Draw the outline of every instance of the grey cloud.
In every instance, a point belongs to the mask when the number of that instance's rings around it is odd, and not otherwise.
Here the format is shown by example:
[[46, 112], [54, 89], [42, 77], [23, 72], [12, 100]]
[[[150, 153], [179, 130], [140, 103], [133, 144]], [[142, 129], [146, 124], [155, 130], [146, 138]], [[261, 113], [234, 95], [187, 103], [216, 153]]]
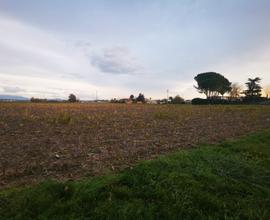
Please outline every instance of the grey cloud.
[[90, 57], [91, 56], [92, 46], [91, 42], [87, 41], [79, 40], [80, 41], [76, 41], [74, 45], [77, 48], [83, 52], [83, 53], [86, 57]]
[[137, 59], [133, 56], [128, 48], [124, 47], [112, 47], [114, 48], [105, 49], [102, 54], [97, 55], [93, 55], [91, 58], [91, 64], [98, 68], [103, 72], [105, 73], [118, 74], [134, 74], [139, 72], [142, 68], [142, 67]]
[[92, 46], [91, 42], [87, 41], [84, 41], [80, 40], [75, 42], [75, 46], [79, 48], [88, 48]]
[[19, 87], [12, 87], [6, 86], [4, 87], [3, 88], [4, 92], [7, 93], [15, 93], [24, 92], [25, 90]]

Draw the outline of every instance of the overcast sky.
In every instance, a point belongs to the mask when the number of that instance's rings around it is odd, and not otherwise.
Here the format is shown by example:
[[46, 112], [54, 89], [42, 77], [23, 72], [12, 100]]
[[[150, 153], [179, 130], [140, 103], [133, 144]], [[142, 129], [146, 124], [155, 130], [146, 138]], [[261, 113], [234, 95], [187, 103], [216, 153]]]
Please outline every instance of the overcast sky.
[[159, 98], [165, 98], [167, 88], [172, 96], [178, 94], [188, 99], [199, 95], [193, 87], [196, 74], [208, 71], [220, 72], [232, 82], [238, 82], [243, 85], [248, 77], [261, 77], [264, 85], [270, 85], [270, 0], [166, 0], [63, 0], [0, 0], [0, 94], [19, 95], [29, 97], [66, 98], [69, 93], [75, 93], [80, 99], [94, 99], [97, 90], [99, 98], [127, 97], [131, 94], [137, 95], [140, 91], [144, 93], [146, 97]]

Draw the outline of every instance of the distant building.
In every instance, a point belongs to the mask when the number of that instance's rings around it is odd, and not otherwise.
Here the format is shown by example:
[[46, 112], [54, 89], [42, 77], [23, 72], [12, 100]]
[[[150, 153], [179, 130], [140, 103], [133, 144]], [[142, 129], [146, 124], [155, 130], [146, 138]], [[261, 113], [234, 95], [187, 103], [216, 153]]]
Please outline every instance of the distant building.
[[156, 100], [149, 99], [145, 99], [145, 102], [148, 104], [158, 104], [158, 101]]
[[192, 102], [192, 100], [185, 100], [185, 104], [191, 104]]

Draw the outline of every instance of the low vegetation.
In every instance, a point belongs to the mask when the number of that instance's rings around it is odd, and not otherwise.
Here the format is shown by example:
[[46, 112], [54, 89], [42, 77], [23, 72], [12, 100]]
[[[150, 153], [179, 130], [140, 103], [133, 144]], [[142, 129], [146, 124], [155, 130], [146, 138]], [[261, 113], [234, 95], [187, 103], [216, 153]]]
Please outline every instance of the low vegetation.
[[202, 145], [194, 149], [181, 151], [149, 161], [143, 162], [131, 169], [127, 169], [116, 175], [107, 175], [102, 177], [85, 179], [78, 181], [59, 182], [47, 181], [36, 186], [0, 192], [0, 219], [9, 219], [263, 219], [267, 220], [270, 216], [269, 210], [270, 198], [270, 165], [269, 161], [270, 153], [270, 129], [266, 131], [239, 139], [227, 141], [217, 145]]

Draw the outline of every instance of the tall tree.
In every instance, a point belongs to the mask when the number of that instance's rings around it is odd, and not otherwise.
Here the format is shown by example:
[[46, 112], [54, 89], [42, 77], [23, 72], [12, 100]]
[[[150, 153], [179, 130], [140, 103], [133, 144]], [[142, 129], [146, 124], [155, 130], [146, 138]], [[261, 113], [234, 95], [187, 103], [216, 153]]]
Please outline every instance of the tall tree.
[[217, 97], [219, 94], [223, 96], [223, 95], [231, 90], [231, 82], [229, 82], [229, 80], [222, 75], [218, 73], [214, 72], [204, 72], [206, 73], [201, 73], [197, 75], [194, 79], [196, 80], [197, 84], [195, 87], [199, 92], [205, 94], [207, 98], [207, 99], [215, 97]]
[[247, 83], [246, 84], [247, 88], [244, 92], [244, 93], [248, 98], [261, 97], [262, 88], [260, 84], [259, 84], [261, 80], [261, 78], [257, 77], [253, 79], [251, 78], [249, 78]]

